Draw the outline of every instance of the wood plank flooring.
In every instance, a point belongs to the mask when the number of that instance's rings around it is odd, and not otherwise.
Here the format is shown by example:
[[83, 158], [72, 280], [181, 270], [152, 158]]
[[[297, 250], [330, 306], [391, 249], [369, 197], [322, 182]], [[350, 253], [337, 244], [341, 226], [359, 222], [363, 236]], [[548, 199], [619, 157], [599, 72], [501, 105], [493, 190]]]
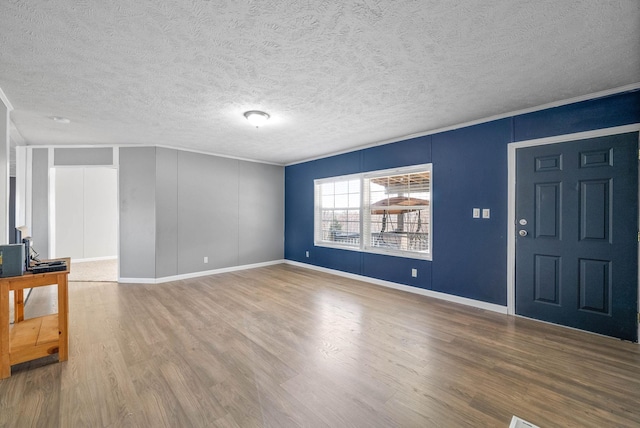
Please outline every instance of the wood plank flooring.
[[[156, 285], [83, 282], [69, 284], [70, 353], [68, 362], [57, 363], [54, 356], [13, 367], [11, 378], [0, 381], [0, 427], [480, 427], [508, 427], [512, 414], [543, 427], [640, 427], [640, 347], [635, 344], [423, 297], [288, 265], [287, 264]], [[55, 311], [55, 286], [36, 289], [25, 311], [26, 318]]]

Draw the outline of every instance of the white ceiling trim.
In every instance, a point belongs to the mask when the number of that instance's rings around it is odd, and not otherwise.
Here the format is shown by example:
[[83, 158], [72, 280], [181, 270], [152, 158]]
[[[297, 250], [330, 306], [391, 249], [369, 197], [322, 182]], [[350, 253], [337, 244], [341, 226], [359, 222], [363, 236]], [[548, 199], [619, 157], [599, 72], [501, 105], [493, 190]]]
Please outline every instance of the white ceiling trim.
[[286, 164], [285, 166], [295, 165], [311, 161], [374, 147], [426, 136], [463, 128], [506, 118], [562, 106], [585, 101], [636, 90], [640, 89], [640, 82], [608, 90], [600, 91], [591, 94], [575, 97], [565, 100], [548, 103], [539, 106], [518, 110], [513, 112], [490, 116], [485, 118], [445, 127], [435, 129], [423, 132], [385, 140], [330, 154], [311, 158]]
[[154, 147], [156, 147], [175, 150], [193, 153], [206, 155], [225, 158], [248, 162], [264, 164], [278, 166], [285, 166], [284, 164], [259, 160], [228, 155], [211, 152], [204, 151], [165, 145], [158, 145]]
[[12, 111], [13, 110], [13, 106], [12, 105], [8, 98], [2, 89], [1, 87], [0, 89], [0, 99], [5, 105], [7, 107], [9, 111]]

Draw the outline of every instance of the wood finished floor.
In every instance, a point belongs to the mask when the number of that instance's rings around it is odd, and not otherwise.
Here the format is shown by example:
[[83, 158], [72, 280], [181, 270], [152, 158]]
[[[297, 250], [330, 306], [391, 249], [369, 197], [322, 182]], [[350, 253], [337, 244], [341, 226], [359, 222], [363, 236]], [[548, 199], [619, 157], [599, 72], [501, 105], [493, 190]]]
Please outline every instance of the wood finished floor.
[[[11, 378], [0, 381], [0, 427], [479, 427], [507, 427], [513, 414], [542, 427], [640, 427], [640, 349], [639, 345], [422, 297], [288, 265], [275, 266], [156, 285], [93, 283], [70, 283], [70, 360], [61, 364], [51, 357], [13, 367]], [[55, 287], [36, 288], [26, 309], [26, 318], [55, 310]]]

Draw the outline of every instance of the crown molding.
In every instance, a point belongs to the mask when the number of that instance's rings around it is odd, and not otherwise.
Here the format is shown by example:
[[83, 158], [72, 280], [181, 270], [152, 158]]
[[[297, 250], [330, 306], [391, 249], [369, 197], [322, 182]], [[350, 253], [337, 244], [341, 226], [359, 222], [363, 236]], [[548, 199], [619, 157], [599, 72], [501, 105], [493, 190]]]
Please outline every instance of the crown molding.
[[500, 114], [458, 124], [393, 138], [372, 143], [352, 148], [285, 164], [285, 166], [290, 166], [307, 162], [352, 152], [383, 145], [426, 136], [476, 125], [502, 119], [548, 109], [609, 96], [634, 91], [640, 89], [640, 82], [632, 84], [588, 94], [563, 100], [556, 101], [528, 108]]
[[9, 112], [13, 110], [13, 107], [11, 103], [6, 95], [3, 91], [1, 87], [0, 90], [0, 101], [2, 101], [4, 105], [8, 108]]

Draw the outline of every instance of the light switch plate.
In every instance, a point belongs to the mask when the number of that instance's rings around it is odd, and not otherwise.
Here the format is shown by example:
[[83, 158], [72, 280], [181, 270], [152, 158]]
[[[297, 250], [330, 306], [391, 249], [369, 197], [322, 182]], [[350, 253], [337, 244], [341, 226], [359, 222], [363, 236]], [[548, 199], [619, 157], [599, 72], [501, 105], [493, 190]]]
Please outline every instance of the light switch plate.
[[480, 208], [473, 208], [473, 213], [472, 211], [473, 218], [480, 218]]
[[490, 209], [483, 209], [482, 212], [482, 218], [486, 219], [490, 218]]

